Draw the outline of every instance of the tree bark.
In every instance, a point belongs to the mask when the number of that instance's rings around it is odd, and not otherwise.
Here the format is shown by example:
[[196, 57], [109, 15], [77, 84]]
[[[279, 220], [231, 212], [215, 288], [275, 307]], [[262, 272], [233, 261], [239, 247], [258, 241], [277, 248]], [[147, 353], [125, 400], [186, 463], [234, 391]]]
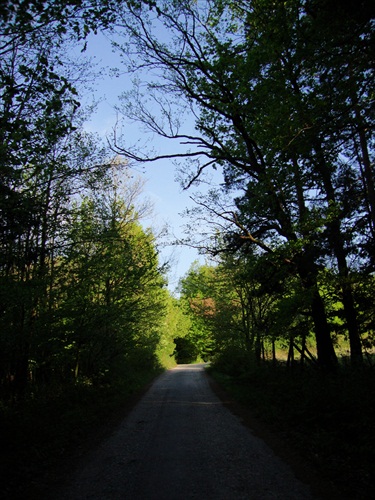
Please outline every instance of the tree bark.
[[[363, 359], [361, 343], [357, 318], [351, 286], [349, 280], [349, 273], [341, 228], [339, 219], [335, 217], [332, 221], [327, 221], [327, 236], [330, 245], [336, 258], [340, 280], [345, 319], [346, 319], [350, 345], [351, 361], [354, 366], [362, 363]], [[322, 179], [326, 195], [328, 205], [336, 203], [335, 191], [331, 179], [328, 166], [324, 158], [321, 146], [318, 142], [315, 146], [318, 155], [317, 162], [317, 169]]]
[[276, 352], [275, 339], [272, 338], [272, 359], [273, 365], [276, 365], [277, 360], [276, 357]]
[[303, 286], [310, 297], [311, 316], [313, 321], [316, 340], [318, 362], [319, 366], [328, 371], [332, 371], [337, 366], [337, 357], [333, 345], [330, 333], [330, 329], [327, 320], [324, 303], [319, 292], [316, 275], [317, 271], [312, 259], [309, 259], [308, 255], [304, 255], [299, 259], [298, 268], [298, 272]]
[[360, 167], [362, 178], [362, 182], [364, 186], [364, 191], [366, 198], [371, 233], [373, 238], [375, 237], [375, 190], [373, 172], [368, 147], [368, 142], [366, 136], [366, 125], [362, 116], [358, 101], [356, 85], [355, 80], [351, 71], [351, 98], [354, 108], [356, 124], [355, 125], [355, 130], [359, 138], [359, 145], [361, 152], [358, 151], [358, 147], [355, 140], [354, 140], [358, 161]]

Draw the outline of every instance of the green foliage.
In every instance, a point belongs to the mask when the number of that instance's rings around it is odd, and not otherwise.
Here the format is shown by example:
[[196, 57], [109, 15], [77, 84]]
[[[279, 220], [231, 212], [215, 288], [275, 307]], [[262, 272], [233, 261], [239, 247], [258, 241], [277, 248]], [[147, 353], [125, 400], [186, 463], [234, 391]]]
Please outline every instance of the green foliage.
[[188, 364], [196, 362], [199, 354], [199, 350], [197, 344], [188, 336], [185, 337], [178, 337], [174, 339], [175, 347], [175, 359], [178, 364]]
[[[200, 350], [202, 359], [222, 359], [235, 353], [242, 353], [244, 359], [260, 359], [262, 347], [265, 341], [287, 335], [287, 330], [276, 333], [272, 328], [277, 302], [285, 291], [285, 285], [270, 289], [270, 280], [260, 280], [259, 276], [261, 260], [250, 256], [239, 259], [227, 255], [216, 267], [200, 266], [194, 265], [191, 270], [181, 282], [181, 300], [192, 321], [192, 325], [189, 337]], [[237, 364], [237, 354], [234, 357], [233, 364]]]
[[[313, 327], [310, 311], [311, 298], [298, 279], [292, 275], [285, 275], [282, 267], [270, 266], [270, 257], [254, 254], [245, 254], [240, 257], [225, 255], [216, 267], [200, 266], [195, 263], [181, 282], [180, 288], [181, 292], [180, 304], [191, 322], [186, 339], [199, 350], [201, 359], [212, 361], [220, 366], [220, 370], [226, 373], [244, 374], [257, 368], [265, 360], [272, 358], [274, 363], [288, 359], [288, 365], [301, 364], [316, 365], [316, 347], [313, 334]], [[349, 340], [345, 326], [340, 285], [336, 274], [327, 269], [320, 272], [319, 279], [320, 292], [325, 300], [327, 316], [334, 345], [339, 356], [346, 356], [349, 349]], [[368, 356], [373, 346], [372, 313], [373, 307], [366, 302], [366, 292], [370, 293], [371, 280], [364, 286], [356, 284], [354, 290], [363, 297], [360, 327], [363, 332], [363, 346]]]
[[[24, 276], [23, 268], [14, 266], [8, 274], [5, 265], [0, 278], [5, 285], [1, 290], [3, 313], [1, 317], [1, 392], [0, 417], [2, 432], [0, 437], [2, 453], [8, 465], [0, 472], [9, 479], [3, 485], [6, 495], [29, 496], [34, 478], [40, 476], [48, 463], [54, 467], [59, 458], [100, 430], [99, 424], [121, 411], [128, 398], [160, 371], [167, 355], [172, 359], [175, 331], [169, 331], [166, 312], [172, 316], [175, 306], [165, 288], [164, 270], [159, 268], [155, 239], [151, 231], [142, 228], [135, 205], [135, 194], [128, 178], [124, 198], [116, 185], [109, 189], [110, 181], [107, 175], [104, 185], [91, 196], [85, 195], [80, 200], [75, 192], [73, 203], [61, 205], [64, 218], [60, 226], [55, 219], [53, 236], [46, 238], [46, 255], [42, 268], [38, 259], [29, 264]], [[23, 385], [18, 382], [24, 374]]]
[[213, 280], [215, 276], [215, 269], [208, 266], [201, 266], [194, 262], [185, 277], [180, 280], [180, 306], [189, 323], [187, 333], [176, 342], [177, 347], [175, 351], [184, 350], [191, 352], [188, 357], [191, 361], [199, 359], [207, 361], [211, 358], [214, 349], [213, 328], [212, 321], [215, 316], [215, 306], [212, 295], [213, 285]]
[[101, 379], [111, 380], [111, 371], [121, 370], [121, 364], [133, 364], [133, 355], [138, 362], [152, 363], [159, 340], [160, 324], [163, 320], [165, 295], [161, 292], [164, 282], [158, 268], [157, 256], [153, 244], [153, 237], [151, 233], [146, 233], [138, 223], [134, 213], [126, 208], [124, 202], [113, 199], [107, 194], [105, 203], [101, 200], [85, 199], [73, 216], [67, 250], [62, 256], [57, 272], [62, 276], [61, 298], [57, 314], [61, 316], [60, 334], [72, 357], [71, 362], [75, 377], [88, 377], [97, 381]]
[[[200, 180], [208, 166], [223, 168], [226, 193], [235, 192], [234, 206], [223, 205], [215, 194], [210, 193], [207, 200], [198, 199], [198, 204], [216, 231], [210, 239], [205, 235], [198, 241], [193, 230], [192, 243], [215, 253], [225, 250], [236, 251], [240, 255], [255, 246], [274, 258], [272, 263], [299, 277], [305, 291], [317, 344], [318, 360], [322, 367], [332, 370], [337, 363], [324, 301], [318, 281], [321, 266], [334, 268], [340, 282], [344, 317], [353, 364], [362, 363], [360, 334], [351, 276], [358, 265], [372, 269], [375, 226], [375, 190], [371, 164], [373, 156], [373, 69], [371, 48], [373, 44], [373, 12], [362, 2], [353, 16], [352, 9], [339, 6], [333, 20], [331, 2], [275, 2], [271, 0], [253, 0], [249, 2], [214, 1], [207, 10], [205, 3], [167, 3], [161, 0], [150, 5], [150, 9], [130, 10], [130, 15], [119, 12], [119, 23], [126, 33], [131, 32], [130, 43], [119, 47], [138, 73], [140, 87], [145, 66], [153, 69], [161, 81], [150, 82], [148, 72], [144, 82], [148, 92], [135, 91], [124, 96], [124, 112], [163, 137], [196, 146], [194, 150], [178, 151], [176, 157], [186, 157], [193, 169], [183, 179], [186, 187]], [[196, 119], [194, 136], [180, 128], [180, 117], [191, 107]], [[138, 161], [148, 161], [150, 157], [128, 148], [118, 149]], [[159, 104], [161, 120], [157, 119], [157, 108], [149, 109], [146, 96], [152, 95], [153, 106]], [[160, 31], [170, 35], [161, 39]], [[157, 154], [152, 160], [164, 158]], [[196, 227], [196, 211], [193, 215]]]
[[[46, 388], [83, 384], [94, 386], [116, 384], [121, 378], [130, 381], [139, 364], [152, 370], [160, 364], [155, 351], [173, 352], [171, 339], [163, 328], [168, 297], [163, 272], [159, 267], [155, 240], [152, 232], [143, 228], [135, 205], [138, 188], [127, 179], [124, 193], [118, 194], [116, 183], [126, 163], [119, 165], [108, 161], [109, 151], [96, 139], [79, 128], [83, 114], [79, 113], [78, 90], [80, 79], [87, 75], [81, 66], [67, 59], [73, 43], [81, 43], [91, 31], [109, 28], [120, 4], [117, 0], [73, 2], [66, 0], [49, 2], [31, 1], [3, 2], [0, 16], [1, 36], [0, 91], [0, 226], [0, 330], [0, 396], [12, 404], [31, 397], [38, 399]], [[169, 346], [161, 347], [161, 340]]]
[[257, 369], [258, 365], [257, 360], [256, 362], [254, 351], [250, 352], [233, 343], [233, 345], [227, 345], [213, 358], [212, 365], [215, 369], [226, 376], [233, 377], [248, 377], [250, 373]]
[[354, 291], [356, 298], [356, 303], [361, 305], [358, 307], [360, 324], [364, 349], [368, 357], [372, 354], [375, 346], [375, 311], [373, 298], [375, 292], [374, 288], [375, 284], [374, 274], [366, 277], [361, 276], [355, 286]]
[[175, 366], [176, 362], [176, 345], [174, 339], [178, 337], [184, 337], [188, 335], [190, 324], [189, 318], [184, 314], [179, 302], [179, 301], [165, 292], [166, 294], [166, 311], [163, 324], [161, 325], [160, 338], [157, 348], [156, 354], [162, 366], [168, 368]]

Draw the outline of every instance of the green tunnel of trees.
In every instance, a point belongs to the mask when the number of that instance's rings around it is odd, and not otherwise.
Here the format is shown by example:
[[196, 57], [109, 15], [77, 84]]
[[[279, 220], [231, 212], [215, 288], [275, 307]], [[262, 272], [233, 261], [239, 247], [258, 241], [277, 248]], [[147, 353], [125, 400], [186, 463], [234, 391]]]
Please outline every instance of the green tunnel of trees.
[[[241, 354], [261, 361], [268, 348], [275, 361], [277, 345], [285, 345], [290, 363], [296, 351], [304, 360], [330, 370], [336, 366], [339, 347], [345, 345], [353, 365], [361, 365], [374, 344], [374, 273], [375, 196], [373, 172], [374, 82], [374, 13], [367, 2], [338, 3], [330, 0], [166, 2], [68, 1], [47, 2], [5, 2], [1, 13], [0, 220], [0, 381], [2, 398], [20, 398], [47, 385], [104, 384], [129, 376], [140, 367], [187, 360], [212, 360]], [[197, 185], [210, 167], [223, 170], [224, 183], [204, 196], [195, 195], [196, 207], [190, 214], [194, 225], [189, 242], [217, 260], [213, 266], [193, 266], [180, 285], [180, 299], [174, 299], [166, 289], [166, 272], [158, 260], [157, 241], [151, 230], [143, 227], [137, 183], [130, 179], [128, 161], [150, 162], [173, 156], [184, 161], [184, 187]], [[180, 143], [176, 153], [158, 155], [133, 149], [116, 137], [109, 147], [84, 130], [85, 111], [80, 108], [80, 94], [89, 76], [84, 65], [67, 59], [67, 47], [77, 44], [84, 49], [89, 33], [102, 30], [116, 35], [116, 49], [124, 55], [132, 72], [139, 70], [139, 85], [145, 67], [159, 79], [122, 96], [119, 106], [120, 112], [162, 137]], [[182, 132], [179, 118], [187, 109], [196, 118], [193, 134]], [[160, 39], [164, 29], [170, 36], [167, 42]], [[200, 240], [199, 221], [206, 223]], [[150, 99], [157, 108], [146, 109]]]

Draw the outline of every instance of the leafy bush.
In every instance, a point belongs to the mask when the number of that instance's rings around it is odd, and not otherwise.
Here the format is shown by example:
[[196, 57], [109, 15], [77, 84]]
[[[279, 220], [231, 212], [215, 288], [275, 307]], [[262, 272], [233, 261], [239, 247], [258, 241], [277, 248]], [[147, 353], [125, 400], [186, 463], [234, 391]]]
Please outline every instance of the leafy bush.
[[254, 370], [256, 365], [255, 354], [244, 349], [239, 346], [233, 345], [231, 346], [227, 346], [213, 358], [212, 363], [216, 370], [224, 374], [236, 377], [244, 377]]

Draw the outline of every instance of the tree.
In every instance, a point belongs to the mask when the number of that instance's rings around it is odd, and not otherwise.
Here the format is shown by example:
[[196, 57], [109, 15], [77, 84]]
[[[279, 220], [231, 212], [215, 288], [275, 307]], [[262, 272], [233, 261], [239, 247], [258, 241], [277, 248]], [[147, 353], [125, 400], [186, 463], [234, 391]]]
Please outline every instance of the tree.
[[183, 335], [180, 334], [175, 340], [176, 346], [176, 360], [183, 363], [194, 361], [199, 358], [205, 361], [211, 358], [215, 348], [213, 334], [213, 329], [212, 320], [216, 314], [216, 310], [212, 292], [213, 280], [216, 275], [215, 269], [208, 266], [201, 266], [194, 262], [185, 276], [180, 280], [179, 287], [180, 297], [179, 301], [182, 312], [189, 319], [189, 326], [187, 332]]
[[138, 363], [156, 363], [155, 352], [157, 348], [163, 321], [166, 297], [162, 289], [165, 283], [159, 266], [152, 233], [141, 228], [135, 206], [129, 203], [130, 199], [121, 199], [116, 190], [111, 194], [107, 192], [98, 197], [84, 199], [81, 205], [77, 207], [70, 222], [71, 227], [66, 249], [62, 252], [58, 272], [61, 280], [57, 314], [60, 319], [58, 327], [62, 349], [69, 349], [72, 358], [64, 369], [72, 372], [76, 378], [88, 377], [92, 381], [111, 380], [124, 373], [130, 374]]
[[43, 333], [48, 335], [53, 301], [50, 296], [54, 288], [54, 271], [56, 247], [64, 244], [63, 225], [71, 197], [84, 185], [96, 183], [104, 175], [103, 158], [94, 142], [85, 134], [76, 130], [79, 124], [77, 116], [79, 105], [77, 91], [73, 83], [77, 84], [82, 75], [80, 66], [65, 63], [68, 42], [84, 37], [98, 20], [99, 10], [103, 16], [101, 26], [105, 26], [105, 12], [98, 2], [43, 2], [31, 0], [20, 2], [3, 2], [0, 18], [0, 199], [1, 242], [0, 265], [0, 278], [2, 286], [1, 320], [7, 357], [3, 373], [4, 380], [12, 380], [15, 391], [19, 396], [24, 393], [28, 382], [30, 357], [37, 337]]
[[184, 312], [179, 300], [171, 295], [165, 290], [166, 296], [166, 312], [163, 324], [162, 323], [160, 334], [160, 340], [157, 349], [157, 356], [163, 366], [168, 368], [174, 366], [176, 362], [176, 346], [175, 339], [179, 338], [183, 338], [188, 335], [191, 322], [190, 320]]
[[[178, 5], [158, 1], [151, 14], [141, 7], [130, 9], [131, 14], [120, 18], [117, 24], [131, 32], [137, 60], [129, 61], [133, 70], [145, 68], [159, 77], [157, 81], [145, 84], [152, 107], [147, 107], [139, 88], [123, 112], [163, 137], [184, 143], [193, 149], [174, 153], [149, 156], [115, 143], [115, 148], [137, 161], [156, 160], [170, 156], [189, 159], [196, 169], [186, 181], [187, 187], [198, 181], [204, 170], [211, 165], [223, 167], [227, 188], [243, 189], [245, 195], [239, 199], [235, 238], [241, 243], [257, 243], [267, 252], [274, 252], [273, 240], [284, 246], [283, 262], [288, 262], [290, 271], [298, 274], [304, 287], [309, 292], [320, 365], [330, 368], [336, 361], [323, 300], [318, 287], [319, 268], [334, 254], [342, 281], [342, 293], [354, 360], [361, 361], [361, 352], [346, 257], [353, 247], [349, 244], [362, 234], [362, 230], [347, 232], [350, 219], [360, 220], [361, 212], [345, 198], [339, 199], [334, 192], [343, 193], [349, 177], [341, 166], [345, 148], [353, 150], [352, 135], [353, 122], [343, 120], [346, 109], [353, 110], [352, 99], [340, 82], [339, 61], [354, 74], [357, 88], [367, 88], [359, 108], [370, 124], [369, 106], [371, 71], [369, 45], [372, 36], [370, 16], [355, 16], [352, 20], [345, 10], [340, 12], [340, 22], [331, 26], [326, 21], [316, 35], [311, 35], [323, 17], [311, 13], [311, 8], [323, 11], [321, 5], [308, 2], [292, 2], [276, 4], [267, 0], [248, 2], [207, 2], [203, 5], [180, 1]], [[196, 133], [181, 133], [178, 112], [190, 109], [196, 118]], [[358, 63], [351, 56], [349, 65], [345, 56], [353, 41], [363, 55]], [[158, 32], [153, 30], [152, 24], [162, 26], [170, 35], [170, 42], [158, 38]], [[351, 156], [353, 162], [346, 171], [358, 178], [358, 157]], [[172, 111], [178, 97], [180, 105], [176, 115]], [[155, 108], [160, 110], [161, 120], [157, 121]], [[344, 107], [339, 104], [347, 97]]]
[[[52, 151], [39, 159], [45, 168], [25, 181], [23, 188], [27, 194], [29, 204], [25, 206], [23, 202], [3, 213], [4, 220], [0, 273], [2, 314], [0, 320], [1, 324], [4, 357], [2, 382], [5, 386], [12, 380], [12, 389], [17, 395], [25, 392], [30, 376], [30, 363], [37, 358], [46, 359], [50, 357], [49, 345], [55, 344], [51, 340], [56, 311], [57, 275], [58, 264], [62, 250], [67, 244], [67, 232], [71, 209], [71, 199], [77, 196], [80, 191], [99, 182], [105, 174], [106, 168], [91, 170], [90, 162], [102, 159], [102, 152], [97, 150], [90, 136], [75, 132], [56, 145]], [[38, 171], [39, 164], [33, 170]], [[28, 213], [23, 212], [28, 207]], [[35, 379], [35, 364], [33, 367]]]

